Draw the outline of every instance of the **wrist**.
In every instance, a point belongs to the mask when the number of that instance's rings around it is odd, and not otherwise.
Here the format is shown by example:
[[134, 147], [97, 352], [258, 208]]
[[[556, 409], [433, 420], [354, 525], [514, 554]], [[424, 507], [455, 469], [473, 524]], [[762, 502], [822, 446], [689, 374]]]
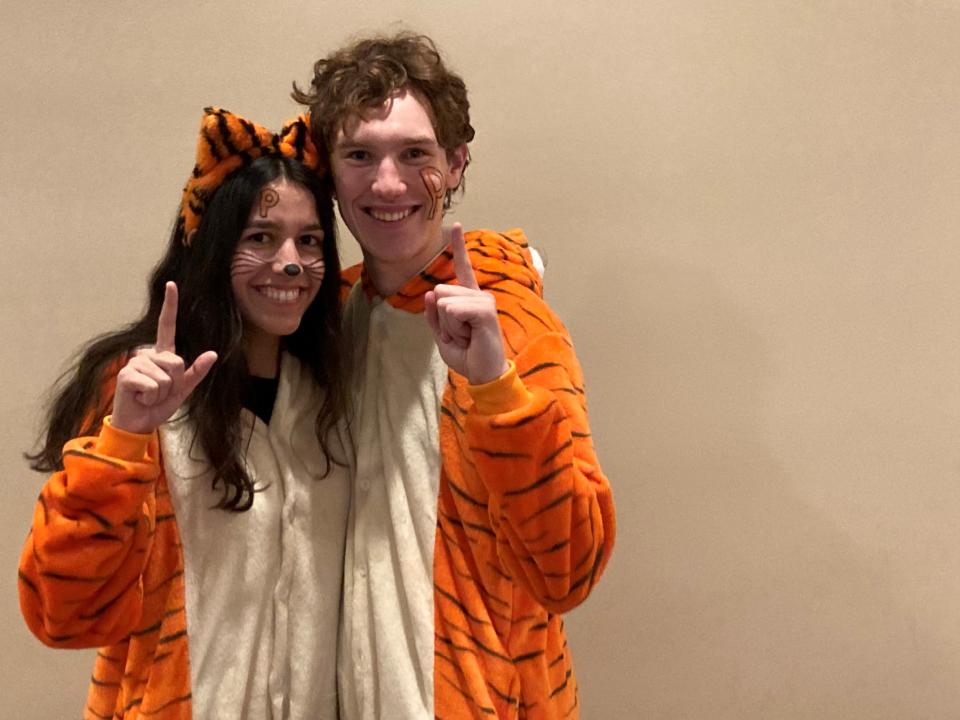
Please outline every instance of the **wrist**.
[[481, 384], [469, 384], [467, 389], [474, 401], [477, 412], [484, 415], [494, 415], [512, 411], [524, 406], [531, 401], [532, 395], [520, 378], [513, 361], [505, 361], [505, 371], [491, 381]]
[[493, 364], [490, 368], [472, 372], [468, 378], [470, 385], [475, 386], [481, 386], [495, 381], [503, 376], [511, 367], [507, 360], [503, 360], [499, 366]]
[[125, 416], [123, 412], [118, 413], [115, 411], [110, 415], [106, 417], [111, 427], [124, 433], [140, 435], [148, 435], [153, 432], [156, 428], [147, 425], [144, 421]]
[[138, 462], [142, 461], [146, 453], [152, 434], [151, 432], [142, 433], [134, 432], [118, 427], [114, 423], [111, 416], [107, 416], [103, 422], [101, 431], [96, 443], [96, 451], [103, 454], [120, 459]]

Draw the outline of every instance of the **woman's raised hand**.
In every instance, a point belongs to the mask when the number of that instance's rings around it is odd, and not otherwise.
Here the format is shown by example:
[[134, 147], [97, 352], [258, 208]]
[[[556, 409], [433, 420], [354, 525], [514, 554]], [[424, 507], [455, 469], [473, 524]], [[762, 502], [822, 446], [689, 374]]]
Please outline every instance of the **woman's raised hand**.
[[164, 299], [158, 321], [156, 343], [153, 347], [140, 348], [118, 373], [111, 420], [112, 427], [135, 433], [151, 433], [171, 416], [208, 373], [217, 359], [215, 351], [204, 351], [187, 369], [183, 359], [176, 354], [175, 346], [178, 291], [175, 282], [166, 282]]

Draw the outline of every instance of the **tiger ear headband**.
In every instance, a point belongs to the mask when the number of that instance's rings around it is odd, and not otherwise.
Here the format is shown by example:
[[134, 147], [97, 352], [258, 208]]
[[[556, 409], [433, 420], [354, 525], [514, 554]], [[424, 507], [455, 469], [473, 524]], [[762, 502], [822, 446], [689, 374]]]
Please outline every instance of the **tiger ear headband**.
[[183, 190], [176, 231], [183, 245], [191, 245], [210, 197], [229, 175], [258, 157], [272, 155], [296, 159], [321, 176], [327, 172], [309, 132], [309, 118], [305, 114], [285, 123], [280, 133], [276, 134], [250, 121], [220, 108], [207, 107], [201, 122], [194, 168]]

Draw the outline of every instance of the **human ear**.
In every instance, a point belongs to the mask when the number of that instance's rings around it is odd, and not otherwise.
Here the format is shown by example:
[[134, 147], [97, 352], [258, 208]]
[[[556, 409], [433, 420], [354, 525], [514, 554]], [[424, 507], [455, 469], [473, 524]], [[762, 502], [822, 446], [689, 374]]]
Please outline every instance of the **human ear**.
[[447, 176], [447, 185], [448, 189], [453, 190], [459, 186], [461, 181], [463, 172], [466, 166], [469, 157], [467, 145], [463, 144], [446, 152], [449, 169]]

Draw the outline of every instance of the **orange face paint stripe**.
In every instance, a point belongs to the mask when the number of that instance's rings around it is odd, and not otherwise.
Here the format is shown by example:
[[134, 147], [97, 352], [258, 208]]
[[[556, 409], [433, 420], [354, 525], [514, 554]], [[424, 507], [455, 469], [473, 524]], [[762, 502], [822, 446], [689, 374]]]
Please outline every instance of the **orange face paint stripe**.
[[431, 205], [426, 218], [432, 220], [436, 214], [444, 197], [444, 177], [442, 172], [437, 168], [431, 166], [420, 169], [420, 175], [424, 185], [431, 197]]

